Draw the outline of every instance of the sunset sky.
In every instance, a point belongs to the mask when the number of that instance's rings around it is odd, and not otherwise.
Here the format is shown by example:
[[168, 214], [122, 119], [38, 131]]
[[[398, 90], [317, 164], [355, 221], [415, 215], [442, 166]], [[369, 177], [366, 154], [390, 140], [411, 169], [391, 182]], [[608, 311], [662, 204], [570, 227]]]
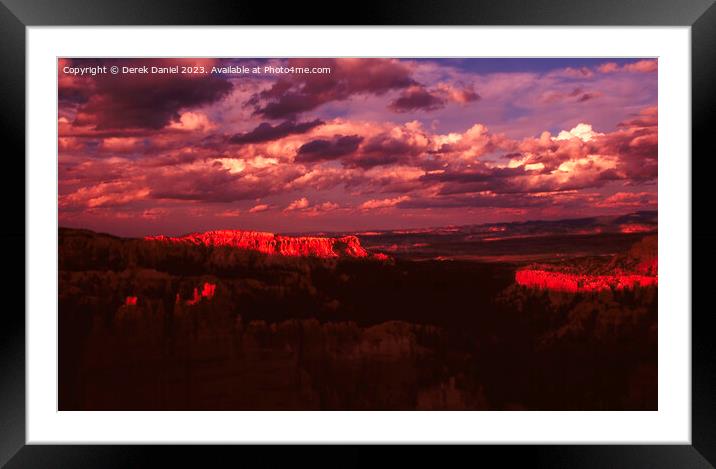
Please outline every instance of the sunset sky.
[[[59, 226], [85, 228], [124, 236], [171, 235], [222, 228], [285, 232], [366, 230], [577, 217], [657, 209], [657, 60], [651, 59], [378, 59], [59, 59]], [[195, 65], [204, 67], [265, 66], [331, 67], [331, 74], [250, 73], [246, 74], [105, 74], [77, 76], [62, 72], [64, 68], [96, 65], [141, 66]]]

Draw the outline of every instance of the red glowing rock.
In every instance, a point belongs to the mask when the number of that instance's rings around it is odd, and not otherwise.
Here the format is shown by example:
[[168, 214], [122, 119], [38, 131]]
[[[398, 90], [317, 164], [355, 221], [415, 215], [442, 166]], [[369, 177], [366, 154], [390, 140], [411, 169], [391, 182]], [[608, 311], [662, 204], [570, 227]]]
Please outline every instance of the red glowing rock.
[[[216, 285], [211, 283], [205, 282], [202, 289], [201, 294], [198, 288], [194, 288], [192, 298], [186, 301], [186, 305], [195, 305], [203, 299], [209, 300], [213, 298], [216, 289]], [[180, 296], [177, 292], [176, 298], [176, 302], [179, 303], [180, 301]]]
[[211, 299], [214, 295], [216, 287], [216, 286], [217, 285], [206, 282], [207, 283], [204, 283], [203, 289], [201, 295], [204, 298]]
[[125, 301], [125, 305], [128, 306], [135, 306], [137, 303], [137, 297], [135, 296], [127, 296]]
[[518, 284], [526, 287], [576, 293], [577, 292], [592, 292], [610, 289], [620, 290], [633, 288], [637, 286], [649, 286], [658, 284], [658, 276], [634, 274], [594, 275], [565, 273], [552, 271], [529, 269], [521, 269], [516, 272], [515, 279]]
[[630, 247], [628, 251], [614, 256], [609, 259], [595, 258], [576, 259], [558, 264], [535, 264], [519, 269], [514, 276], [517, 284], [532, 288], [569, 292], [592, 292], [612, 289], [617, 290], [633, 289], [637, 286], [645, 287], [658, 285], [658, 239], [655, 235], [645, 237]]
[[368, 252], [362, 247], [358, 238], [354, 236], [346, 236], [338, 238], [320, 237], [296, 237], [277, 235], [272, 233], [234, 230], [220, 230], [201, 233], [195, 233], [179, 237], [157, 236], [146, 237], [147, 240], [174, 243], [183, 243], [210, 246], [227, 246], [247, 250], [255, 251], [271, 255], [316, 257], [323, 258], [337, 258], [341, 257], [358, 258], [368, 257]]

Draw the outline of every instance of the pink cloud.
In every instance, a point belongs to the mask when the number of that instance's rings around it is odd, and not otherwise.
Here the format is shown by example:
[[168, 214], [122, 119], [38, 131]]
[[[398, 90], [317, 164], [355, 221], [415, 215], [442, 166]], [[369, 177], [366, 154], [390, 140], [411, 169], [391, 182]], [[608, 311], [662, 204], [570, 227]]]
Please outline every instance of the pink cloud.
[[196, 131], [194, 130], [207, 131], [213, 129], [215, 126], [209, 119], [206, 114], [199, 112], [195, 112], [187, 111], [189, 112], [184, 112], [180, 115], [178, 120], [174, 121], [169, 124], [169, 128], [175, 130]]
[[460, 104], [468, 104], [480, 100], [480, 95], [475, 90], [473, 85], [460, 85], [448, 83], [439, 83], [436, 88], [437, 91], [445, 96], [447, 100]]
[[304, 214], [308, 216], [318, 216], [341, 209], [340, 208], [339, 204], [329, 201], [327, 201], [322, 203], [314, 205], [304, 209]]
[[367, 210], [380, 209], [394, 207], [400, 203], [409, 200], [409, 196], [400, 196], [400, 197], [381, 199], [372, 199], [365, 202], [360, 205], [360, 209]]
[[249, 210], [249, 213], [258, 213], [266, 211], [270, 209], [270, 206], [267, 204], [258, 204], [254, 206]]
[[140, 139], [133, 137], [111, 137], [102, 139], [101, 145], [102, 149], [112, 152], [125, 152], [129, 151], [134, 150], [140, 141]]
[[613, 73], [621, 71], [628, 72], [647, 73], [656, 72], [658, 69], [658, 61], [655, 59], [645, 59], [630, 63], [620, 66], [613, 62], [608, 62], [598, 67], [598, 71], [602, 73]]
[[150, 191], [148, 187], [142, 187], [131, 181], [117, 181], [113, 182], [103, 182], [92, 186], [82, 187], [73, 192], [65, 195], [61, 195], [59, 199], [59, 206], [63, 209], [69, 210], [74, 209], [106, 207], [111, 206], [122, 205], [139, 200], [143, 200], [149, 195]]
[[308, 207], [309, 206], [309, 202], [307, 198], [306, 197], [302, 197], [302, 198], [295, 200], [288, 205], [285, 209], [285, 211], [292, 211], [304, 209]]

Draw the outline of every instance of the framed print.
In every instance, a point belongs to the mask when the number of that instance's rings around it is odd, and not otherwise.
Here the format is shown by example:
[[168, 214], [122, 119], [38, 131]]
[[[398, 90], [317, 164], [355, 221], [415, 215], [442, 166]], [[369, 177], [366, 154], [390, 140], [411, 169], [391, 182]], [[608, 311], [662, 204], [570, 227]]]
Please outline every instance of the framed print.
[[[449, 3], [438, 13], [423, 7], [406, 11], [365, 8], [349, 20], [324, 20], [328, 26], [292, 26], [297, 18], [284, 11], [268, 20], [263, 7], [235, 10], [212, 5], [187, 9], [67, 1], [61, 9], [5, 1], [2, 30], [6, 72], [4, 121], [25, 162], [14, 167], [25, 174], [25, 206], [9, 203], [9, 228], [7, 246], [25, 244], [25, 315], [7, 328], [4, 462], [13, 465], [131, 464], [133, 457], [163, 458], [164, 449], [101, 447], [106, 444], [358, 443], [478, 443], [481, 450], [550, 466], [710, 467], [715, 459], [709, 315], [693, 299], [692, 247], [710, 240], [707, 230], [693, 232], [693, 212], [710, 197], [692, 193], [692, 155], [713, 148], [705, 122], [714, 109], [713, 80], [716, 9], [709, 1], [642, 9], [635, 3], [607, 9], [558, 2], [465, 7]], [[517, 452], [492, 445], [523, 444]], [[8, 200], [20, 190], [6, 186]]]

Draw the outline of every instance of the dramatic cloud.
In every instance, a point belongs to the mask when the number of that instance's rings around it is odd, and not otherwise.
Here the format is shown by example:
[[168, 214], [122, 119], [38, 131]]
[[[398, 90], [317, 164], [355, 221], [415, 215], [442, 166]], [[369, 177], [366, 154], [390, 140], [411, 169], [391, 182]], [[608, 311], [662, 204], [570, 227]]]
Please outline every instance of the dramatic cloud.
[[252, 207], [249, 211], [249, 213], [258, 213], [266, 211], [270, 209], [269, 205], [265, 204], [259, 204]]
[[420, 110], [425, 111], [432, 111], [443, 108], [449, 102], [453, 102], [463, 104], [474, 102], [480, 99], [480, 95], [475, 92], [471, 87], [458, 87], [444, 83], [439, 83], [434, 90], [429, 90], [425, 87], [421, 85], [414, 85], [409, 87], [402, 92], [399, 97], [392, 101], [389, 106], [392, 111], [401, 113]]
[[331, 68], [331, 73], [266, 73], [253, 76], [164, 74], [123, 76], [123, 83], [109, 75], [81, 76], [62, 73], [64, 66], [223, 63], [214, 59], [171, 59], [60, 60], [58, 98], [59, 199], [60, 223], [129, 235], [174, 231], [175, 235], [208, 226], [295, 232], [309, 230], [337, 231], [369, 228], [472, 223], [484, 217], [495, 220], [611, 214], [656, 208], [658, 161], [657, 61], [653, 59], [598, 59], [518, 71], [505, 71], [497, 59], [467, 59], [462, 61], [385, 59], [270, 59], [260, 63], [284, 67]]
[[348, 165], [363, 168], [408, 162], [425, 153], [430, 145], [430, 139], [418, 122], [409, 122], [402, 126], [396, 126], [372, 136], [363, 143], [359, 153], [344, 161]]
[[436, 88], [438, 92], [444, 95], [447, 100], [460, 104], [466, 104], [478, 101], [481, 97], [474, 89], [472, 86], [467, 86], [459, 84], [455, 85], [448, 83], [439, 83]]
[[622, 65], [621, 66], [613, 62], [609, 62], [602, 65], [597, 69], [603, 73], [611, 73], [623, 71], [624, 72], [630, 72], [645, 73], [656, 72], [658, 68], [657, 60], [640, 60], [635, 62]]
[[302, 145], [299, 149], [296, 158], [296, 162], [311, 162], [334, 159], [343, 156], [351, 154], [355, 151], [363, 140], [363, 137], [357, 135], [345, 136], [339, 135], [330, 140], [323, 139], [313, 140]]
[[355, 94], [366, 94], [381, 95], [391, 90], [405, 88], [416, 83], [411, 76], [411, 71], [408, 65], [397, 60], [389, 59], [290, 59], [287, 67], [316, 68], [330, 68], [330, 73], [313, 74], [309, 73], [292, 74], [280, 77], [272, 87], [254, 96], [251, 102], [256, 106], [256, 113], [267, 118], [278, 119], [294, 116], [300, 113], [312, 110], [327, 102], [344, 100]]
[[78, 188], [78, 190], [68, 195], [60, 196], [59, 205], [62, 209], [73, 209], [107, 207], [121, 205], [144, 199], [149, 195], [149, 189], [133, 182], [127, 181], [115, 181], [113, 182], [103, 182], [96, 185]]
[[404, 112], [413, 111], [418, 109], [428, 111], [439, 109], [445, 106], [446, 101], [441, 97], [431, 93], [422, 86], [411, 86], [406, 90], [395, 100], [389, 105], [390, 109], [396, 112]]
[[[145, 129], [158, 130], [173, 122], [180, 122], [182, 109], [192, 108], [213, 103], [228, 94], [233, 85], [223, 77], [215, 75], [170, 73], [171, 74], [139, 74], [130, 76], [121, 73], [117, 74], [86, 75], [82, 78], [74, 78], [73, 85], [60, 93], [62, 101], [76, 104], [77, 108], [73, 126], [85, 126], [98, 130]], [[201, 64], [210, 67], [211, 61], [176, 59], [154, 59], [152, 63], [158, 66], [164, 67]], [[108, 61], [99, 61], [92, 59], [76, 59], [72, 61], [72, 67], [107, 65]], [[146, 63], [137, 59], [119, 59], [111, 62], [120, 67], [141, 67]]]
[[383, 199], [375, 199], [369, 200], [361, 204], [360, 208], [364, 210], [379, 209], [383, 208], [394, 207], [402, 202], [406, 201], [411, 198], [407, 196], [399, 196], [399, 197]]
[[303, 197], [302, 198], [295, 200], [288, 205], [285, 209], [285, 211], [291, 211], [304, 209], [308, 207], [309, 206], [309, 202], [307, 198]]
[[269, 161], [255, 160], [220, 160], [200, 162], [162, 170], [155, 173], [147, 180], [152, 189], [150, 194], [151, 198], [181, 201], [196, 201], [212, 203], [230, 202], [254, 200], [282, 192], [289, 183], [301, 175], [301, 170], [290, 166], [275, 164]]
[[169, 126], [170, 129], [178, 130], [191, 131], [199, 130], [204, 131], [210, 130], [216, 126], [214, 125], [205, 114], [198, 112], [183, 112], [177, 121], [172, 122]]
[[270, 123], [262, 123], [249, 132], [235, 135], [230, 138], [231, 143], [241, 144], [258, 143], [276, 140], [294, 134], [303, 134], [318, 126], [325, 123], [318, 119], [299, 123], [292, 121], [286, 121], [273, 127]]

